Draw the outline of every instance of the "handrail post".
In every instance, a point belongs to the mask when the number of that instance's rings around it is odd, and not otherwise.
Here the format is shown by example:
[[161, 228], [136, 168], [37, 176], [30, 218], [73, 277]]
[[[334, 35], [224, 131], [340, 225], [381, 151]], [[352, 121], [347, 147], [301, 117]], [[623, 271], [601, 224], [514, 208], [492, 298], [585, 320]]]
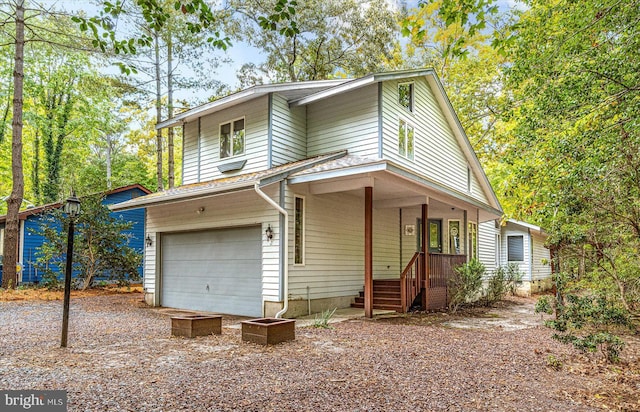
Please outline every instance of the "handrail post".
[[400, 291], [401, 295], [400, 299], [401, 303], [402, 313], [406, 313], [406, 298], [407, 294], [406, 285], [406, 275], [404, 271], [401, 275], [400, 282]]

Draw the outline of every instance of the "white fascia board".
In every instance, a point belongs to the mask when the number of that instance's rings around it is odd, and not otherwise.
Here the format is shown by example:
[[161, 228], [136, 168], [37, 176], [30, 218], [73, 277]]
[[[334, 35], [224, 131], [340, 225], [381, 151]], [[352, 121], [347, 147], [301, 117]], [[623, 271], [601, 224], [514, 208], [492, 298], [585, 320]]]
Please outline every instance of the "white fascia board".
[[352, 80], [337, 86], [290, 102], [290, 107], [302, 106], [339, 94], [378, 82], [393, 80], [406, 79], [410, 78], [430, 75], [434, 75], [433, 69], [413, 69], [411, 70], [397, 71], [385, 73], [372, 74], [361, 78]]
[[181, 125], [191, 120], [205, 115], [243, 102], [259, 96], [267, 92], [258, 92], [255, 87], [233, 94], [220, 99], [183, 112], [171, 118], [156, 124], [156, 130]]
[[113, 211], [121, 211], [143, 207], [158, 206], [156, 205], [165, 204], [218, 195], [243, 190], [253, 189], [256, 180], [248, 180], [250, 181], [239, 182], [213, 188], [209, 187], [198, 190], [187, 191], [179, 193], [154, 196], [148, 199], [141, 197], [125, 202], [109, 205], [109, 209]]
[[515, 225], [535, 231], [542, 235], [546, 234], [544, 230], [540, 227], [529, 223], [513, 219], [507, 219], [507, 222], [511, 223]]
[[346, 80], [341, 79], [337, 80], [322, 80], [302, 82], [297, 82], [277, 84], [259, 85], [251, 87], [209, 103], [207, 103], [181, 113], [171, 118], [156, 124], [156, 129], [161, 129], [169, 127], [176, 126], [203, 116], [238, 104], [271, 93], [276, 93], [281, 91], [298, 90], [323, 86], [330, 87], [344, 83]]
[[475, 199], [465, 194], [449, 188], [423, 177], [417, 175], [403, 168], [393, 165], [388, 165], [388, 171], [400, 177], [414, 182], [429, 189], [442, 193], [471, 205], [476, 208], [484, 210], [488, 212], [496, 218], [499, 218], [503, 213], [501, 209], [497, 209], [489, 205]]
[[361, 166], [349, 167], [339, 169], [306, 174], [304, 175], [291, 177], [287, 179], [287, 183], [290, 184], [306, 183], [315, 182], [327, 179], [337, 178], [370, 173], [386, 170], [387, 166], [385, 161], [375, 163]]
[[373, 75], [370, 75], [365, 77], [347, 82], [333, 87], [290, 102], [288, 106], [292, 107], [303, 106], [320, 100], [352, 90], [375, 83], [376, 81]]

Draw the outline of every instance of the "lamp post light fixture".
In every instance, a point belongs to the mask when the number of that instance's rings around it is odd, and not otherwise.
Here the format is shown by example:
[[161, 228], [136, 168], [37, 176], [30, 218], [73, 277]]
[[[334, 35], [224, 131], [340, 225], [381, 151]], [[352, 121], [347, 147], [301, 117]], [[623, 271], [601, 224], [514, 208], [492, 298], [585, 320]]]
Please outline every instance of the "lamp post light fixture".
[[61, 343], [61, 347], [67, 347], [68, 324], [69, 318], [70, 293], [71, 285], [72, 266], [73, 256], [74, 224], [75, 218], [79, 215], [81, 207], [81, 203], [72, 190], [70, 197], [65, 201], [64, 210], [69, 218], [68, 232], [66, 260], [65, 283], [64, 295], [63, 318]]

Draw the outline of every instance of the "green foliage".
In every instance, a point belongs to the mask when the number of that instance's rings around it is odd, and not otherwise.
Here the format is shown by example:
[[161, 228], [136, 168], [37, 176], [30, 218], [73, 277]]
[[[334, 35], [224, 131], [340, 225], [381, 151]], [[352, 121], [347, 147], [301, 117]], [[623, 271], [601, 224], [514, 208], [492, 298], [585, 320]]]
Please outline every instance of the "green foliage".
[[502, 299], [507, 293], [507, 287], [508, 285], [506, 277], [506, 271], [502, 267], [498, 267], [489, 278], [487, 282], [487, 285], [483, 292], [485, 304], [489, 306], [498, 301]]
[[603, 295], [596, 296], [592, 295], [581, 295], [574, 293], [568, 293], [564, 295], [560, 294], [558, 299], [546, 296], [537, 301], [535, 309], [536, 313], [556, 313], [555, 319], [546, 321], [545, 325], [556, 331], [552, 337], [564, 343], [571, 344], [577, 349], [584, 352], [594, 352], [599, 349], [608, 362], [617, 362], [625, 344], [623, 340], [615, 334], [619, 331], [633, 328], [628, 312], [618, 306]]
[[518, 286], [522, 280], [523, 274], [520, 270], [518, 264], [510, 263], [509, 265], [498, 267], [488, 279], [484, 290], [483, 291], [483, 297], [486, 305], [489, 306], [503, 298], [508, 293], [514, 296]]
[[[130, 280], [135, 280], [139, 278], [138, 269], [142, 258], [141, 253], [128, 246], [129, 236], [122, 232], [131, 228], [133, 224], [111, 216], [108, 208], [101, 203], [102, 197], [98, 195], [82, 197], [82, 212], [77, 219], [74, 241], [73, 269], [79, 273], [77, 286], [83, 289], [90, 287], [96, 277], [103, 276], [122, 285], [128, 284]], [[51, 288], [57, 288], [59, 275], [55, 276], [54, 267], [64, 270], [66, 258], [66, 242], [67, 234], [66, 230], [59, 230], [66, 218], [59, 209], [42, 216], [43, 222], [37, 232], [46, 238], [46, 241], [37, 253], [37, 261], [40, 270], [44, 272], [43, 281], [45, 286]]]
[[549, 244], [556, 250], [561, 270], [574, 274], [576, 285], [616, 298], [623, 307], [632, 312], [640, 311], [640, 291], [637, 286], [640, 263], [640, 173], [640, 92], [640, 42], [635, 23], [640, 16], [640, 9], [633, 2], [589, 2], [532, 2], [529, 9], [522, 13], [513, 41], [507, 49], [513, 64], [507, 71], [507, 85], [518, 104], [513, 106], [510, 114], [516, 123], [503, 160], [507, 172], [501, 178], [510, 183], [497, 193], [513, 206], [509, 212], [517, 217], [540, 222], [550, 233]]
[[546, 314], [550, 315], [553, 314], [553, 303], [550, 296], [542, 296], [536, 301], [535, 308], [535, 313], [537, 313]]
[[[498, 12], [498, 7], [494, 4], [496, 0], [421, 0], [419, 4], [421, 8], [425, 8], [429, 5], [436, 6], [438, 18], [442, 20], [447, 27], [456, 27], [458, 32], [455, 40], [446, 44], [444, 54], [448, 55], [465, 57], [469, 55], [468, 45], [470, 40], [487, 27], [488, 18]], [[407, 36], [411, 34], [419, 38], [426, 37], [428, 29], [420, 25], [418, 20], [407, 19], [403, 23], [402, 31], [403, 35]]]
[[505, 283], [508, 290], [511, 295], [514, 296], [519, 285], [521, 285], [524, 273], [520, 271], [519, 265], [515, 263], [509, 263], [506, 267], [506, 270], [502, 267], [499, 268], [505, 271]]
[[326, 311], [322, 311], [320, 315], [316, 314], [315, 319], [312, 327], [319, 328], [330, 329], [329, 322], [330, 320], [334, 314], [336, 312], [337, 308], [332, 309], [334, 310], [327, 309]]
[[478, 260], [474, 259], [469, 262], [459, 266], [454, 269], [454, 275], [448, 280], [449, 308], [454, 314], [461, 305], [474, 302], [478, 300], [482, 286], [483, 279], [485, 272], [485, 266]]
[[[395, 42], [396, 30], [395, 13], [384, 0], [369, 1], [366, 7], [362, 7], [362, 3], [356, 0], [298, 0], [295, 6], [297, 12], [295, 17], [297, 33], [292, 36], [278, 29], [271, 5], [257, 0], [233, 0], [229, 3], [235, 12], [226, 23], [225, 30], [234, 39], [245, 42], [261, 50], [266, 56], [266, 62], [259, 64], [249, 64], [241, 69], [241, 82], [244, 87], [253, 86], [255, 82], [267, 78], [273, 82], [316, 80], [340, 77], [364, 75], [381, 71], [384, 58], [388, 57]], [[280, 13], [288, 13], [288, 6], [277, 4], [276, 10], [280, 9]], [[267, 19], [272, 23], [266, 24]], [[278, 3], [287, 3], [282, 0]]]
[[548, 366], [557, 371], [560, 371], [563, 367], [563, 362], [555, 356], [551, 354], [547, 356], [547, 366]]

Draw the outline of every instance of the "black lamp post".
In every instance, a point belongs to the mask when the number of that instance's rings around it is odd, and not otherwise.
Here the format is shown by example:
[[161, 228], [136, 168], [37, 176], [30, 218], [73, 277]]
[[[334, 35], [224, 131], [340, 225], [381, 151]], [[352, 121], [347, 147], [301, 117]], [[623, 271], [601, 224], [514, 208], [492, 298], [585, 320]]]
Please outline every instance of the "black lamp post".
[[69, 316], [70, 295], [72, 270], [73, 250], [74, 228], [74, 219], [79, 215], [81, 206], [79, 199], [75, 195], [72, 190], [71, 196], [65, 201], [64, 210], [69, 218], [68, 235], [66, 261], [64, 299], [63, 318], [61, 344], [61, 347], [67, 347], [68, 324]]

